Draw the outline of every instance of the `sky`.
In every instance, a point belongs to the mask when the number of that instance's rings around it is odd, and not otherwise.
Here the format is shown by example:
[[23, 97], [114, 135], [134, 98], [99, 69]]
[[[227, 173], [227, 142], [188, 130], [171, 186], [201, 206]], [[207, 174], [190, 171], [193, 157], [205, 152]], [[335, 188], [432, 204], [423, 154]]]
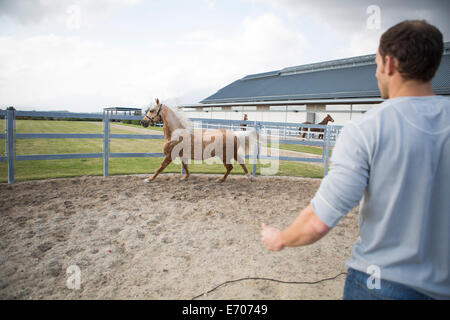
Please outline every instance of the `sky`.
[[291, 0], [65, 0], [0, 0], [0, 108], [14, 106], [19, 109], [52, 110], [66, 110], [76, 112], [99, 112], [105, 107], [117, 106], [145, 108], [157, 98], [170, 105], [197, 103], [228, 84], [249, 74], [265, 72], [304, 64], [375, 53], [381, 33], [404, 19], [425, 19], [440, 29], [444, 36], [444, 41], [450, 41], [450, 1], [440, 0], [423, 1], [411, 0], [352, 0], [342, 1], [320, 0], [311, 1]]

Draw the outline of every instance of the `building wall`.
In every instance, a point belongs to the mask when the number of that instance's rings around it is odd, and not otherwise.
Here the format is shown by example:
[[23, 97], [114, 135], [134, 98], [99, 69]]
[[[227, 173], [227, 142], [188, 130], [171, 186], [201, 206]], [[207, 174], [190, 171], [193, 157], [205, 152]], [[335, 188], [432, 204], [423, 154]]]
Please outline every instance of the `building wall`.
[[[186, 111], [186, 116], [190, 118], [221, 119], [234, 120], [243, 120], [246, 113], [248, 117], [248, 121], [260, 121], [283, 122], [301, 123], [306, 121], [306, 112], [285, 112], [286, 107], [272, 107], [270, 112], [256, 110], [256, 108], [249, 107], [245, 110], [237, 109], [239, 110], [215, 111], [201, 111]], [[316, 123], [320, 122], [329, 113], [335, 121], [334, 124], [339, 125], [344, 125], [350, 120], [358, 117], [363, 114], [359, 112], [350, 113], [350, 105], [334, 106], [327, 106], [326, 112], [316, 112]], [[352, 110], [369, 110], [377, 105], [354, 105]], [[301, 107], [288, 107], [294, 109], [305, 110], [305, 108], [300, 106]], [[337, 113], [336, 111], [348, 111], [348, 113]]]

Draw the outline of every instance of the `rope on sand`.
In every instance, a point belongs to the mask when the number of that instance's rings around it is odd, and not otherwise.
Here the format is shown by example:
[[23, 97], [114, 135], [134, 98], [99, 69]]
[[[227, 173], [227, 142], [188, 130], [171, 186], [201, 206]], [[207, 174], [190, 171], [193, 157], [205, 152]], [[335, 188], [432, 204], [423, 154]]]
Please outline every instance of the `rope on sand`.
[[204, 295], [206, 295], [214, 291], [220, 287], [226, 284], [233, 283], [246, 280], [263, 280], [281, 283], [286, 284], [317, 284], [326, 281], [334, 280], [340, 276], [342, 275], [346, 275], [346, 272], [342, 272], [335, 276], [330, 278], [327, 278], [316, 281], [309, 282], [307, 281], [299, 281], [301, 282], [293, 281], [284, 281], [270, 278], [250, 277], [242, 278], [234, 280], [231, 280], [224, 282], [210, 290], [206, 292], [192, 298], [191, 300], [194, 300]]

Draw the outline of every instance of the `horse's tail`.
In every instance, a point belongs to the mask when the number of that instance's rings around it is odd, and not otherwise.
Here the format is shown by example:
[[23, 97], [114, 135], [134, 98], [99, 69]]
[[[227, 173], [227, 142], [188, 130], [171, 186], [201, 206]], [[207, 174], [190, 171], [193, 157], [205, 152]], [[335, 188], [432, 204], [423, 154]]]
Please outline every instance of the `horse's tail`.
[[245, 155], [248, 155], [253, 148], [258, 146], [260, 142], [260, 136], [256, 130], [255, 128], [247, 128], [247, 130], [245, 131], [236, 131], [234, 132], [237, 137], [238, 143], [238, 149], [243, 150]]

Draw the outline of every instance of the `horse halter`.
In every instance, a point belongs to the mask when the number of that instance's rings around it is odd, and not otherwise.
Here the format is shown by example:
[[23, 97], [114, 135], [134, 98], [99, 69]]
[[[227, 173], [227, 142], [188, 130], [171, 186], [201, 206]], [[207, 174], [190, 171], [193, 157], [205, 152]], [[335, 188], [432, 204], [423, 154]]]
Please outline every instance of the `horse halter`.
[[[160, 104], [158, 110], [156, 114], [156, 117], [158, 117], [160, 113], [162, 106], [162, 104]], [[147, 117], [147, 113], [145, 113], [144, 118], [146, 118], [152, 121], [153, 121], [148, 115]]]
[[159, 116], [162, 106], [162, 103], [161, 105], [160, 103], [159, 108], [157, 112], [156, 116]]

